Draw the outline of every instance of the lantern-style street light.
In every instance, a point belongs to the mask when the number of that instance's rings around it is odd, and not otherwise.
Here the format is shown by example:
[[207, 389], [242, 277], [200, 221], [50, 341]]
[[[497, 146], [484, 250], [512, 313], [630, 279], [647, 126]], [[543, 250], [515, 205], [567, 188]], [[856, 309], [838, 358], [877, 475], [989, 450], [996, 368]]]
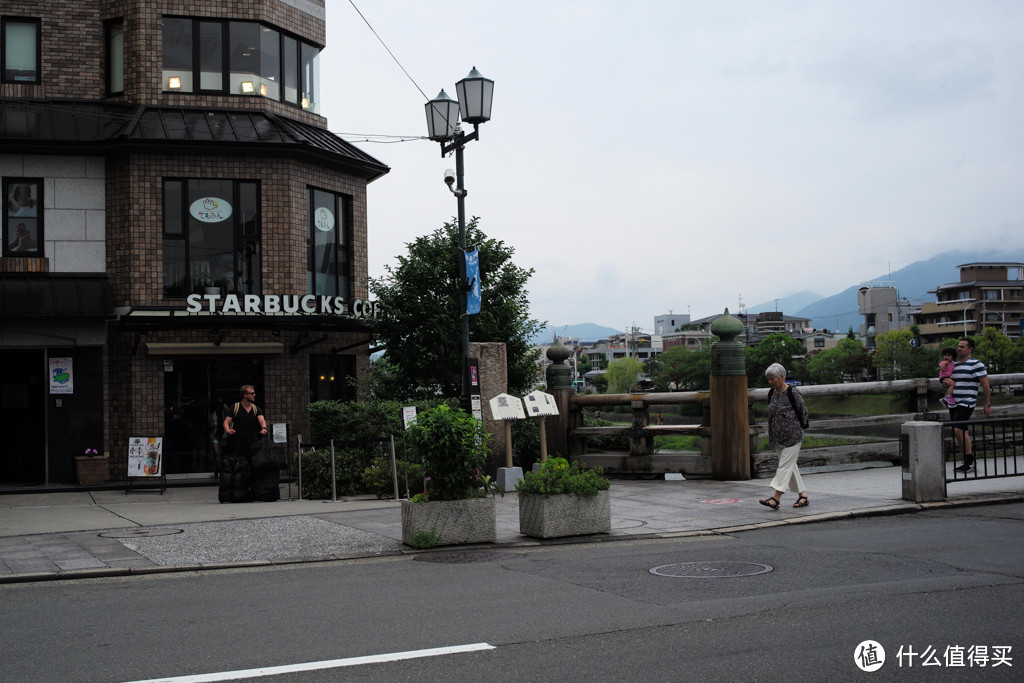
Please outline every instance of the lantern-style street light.
[[[442, 158], [455, 151], [456, 163], [455, 172], [445, 171], [445, 182], [456, 196], [458, 210], [459, 246], [463, 254], [460, 260], [460, 298], [461, 338], [460, 354], [462, 379], [462, 403], [465, 410], [470, 411], [469, 398], [469, 321], [467, 309], [467, 295], [470, 290], [466, 267], [465, 198], [463, 149], [466, 143], [479, 139], [478, 126], [490, 119], [493, 90], [493, 81], [482, 76], [474, 66], [467, 76], [456, 84], [457, 100], [452, 100], [442, 89], [436, 98], [427, 102], [425, 106], [429, 139], [440, 143]], [[473, 125], [473, 132], [467, 135], [459, 123], [460, 114], [462, 122]]]

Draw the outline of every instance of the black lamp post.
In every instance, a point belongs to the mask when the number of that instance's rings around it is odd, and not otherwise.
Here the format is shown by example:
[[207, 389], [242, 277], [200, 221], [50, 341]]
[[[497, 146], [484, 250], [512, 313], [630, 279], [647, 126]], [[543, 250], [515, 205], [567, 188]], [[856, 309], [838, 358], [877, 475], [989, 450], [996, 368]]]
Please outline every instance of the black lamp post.
[[[452, 100], [442, 89], [435, 99], [428, 101], [425, 106], [429, 139], [440, 143], [442, 158], [454, 151], [456, 159], [456, 170], [446, 172], [445, 181], [456, 196], [459, 234], [459, 247], [463, 254], [460, 260], [460, 294], [462, 402], [465, 409], [470, 411], [469, 398], [468, 364], [469, 352], [469, 320], [467, 312], [467, 294], [469, 290], [466, 274], [465, 254], [466, 246], [465, 221], [465, 199], [463, 149], [466, 143], [479, 139], [478, 126], [490, 119], [493, 90], [493, 81], [482, 76], [474, 66], [468, 75], [456, 84], [458, 101]], [[473, 133], [466, 135], [459, 123], [460, 113], [462, 121], [473, 125]]]

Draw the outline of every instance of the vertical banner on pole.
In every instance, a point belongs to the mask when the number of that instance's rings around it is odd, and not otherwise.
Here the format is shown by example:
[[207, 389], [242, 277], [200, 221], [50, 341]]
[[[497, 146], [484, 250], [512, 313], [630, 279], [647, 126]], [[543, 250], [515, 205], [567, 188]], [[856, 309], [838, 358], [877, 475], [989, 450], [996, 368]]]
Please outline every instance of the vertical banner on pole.
[[466, 314], [479, 314], [481, 309], [481, 294], [478, 250], [474, 250], [465, 252], [466, 270], [466, 279], [468, 283], [468, 289], [466, 299]]

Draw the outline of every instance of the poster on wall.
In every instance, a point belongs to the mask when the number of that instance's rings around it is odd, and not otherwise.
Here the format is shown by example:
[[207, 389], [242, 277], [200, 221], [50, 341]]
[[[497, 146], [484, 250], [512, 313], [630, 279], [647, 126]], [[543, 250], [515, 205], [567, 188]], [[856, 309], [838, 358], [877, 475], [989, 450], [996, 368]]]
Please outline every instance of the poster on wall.
[[162, 472], [162, 437], [130, 437], [128, 452], [128, 469], [127, 476], [132, 477], [159, 477]]
[[49, 394], [73, 394], [73, 358], [61, 358], [51, 357], [49, 360]]

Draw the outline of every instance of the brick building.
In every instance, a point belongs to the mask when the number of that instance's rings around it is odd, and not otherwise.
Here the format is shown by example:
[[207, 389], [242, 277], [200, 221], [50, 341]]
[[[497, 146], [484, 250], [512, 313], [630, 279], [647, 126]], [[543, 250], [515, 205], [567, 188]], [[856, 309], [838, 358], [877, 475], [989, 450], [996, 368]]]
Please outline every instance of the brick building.
[[270, 423], [288, 423], [290, 439], [307, 432], [310, 400], [351, 397], [349, 378], [364, 380], [368, 372], [368, 333], [366, 185], [388, 171], [385, 165], [330, 133], [319, 111], [318, 56], [326, 37], [324, 0], [104, 0], [73, 2], [42, 0], [32, 3], [0, 2], [0, 173], [3, 187], [3, 250], [0, 256], [0, 427], [7, 436], [0, 444], [0, 485], [73, 482], [73, 457], [92, 447], [110, 453], [109, 480], [125, 479], [130, 436], [162, 436], [166, 474], [203, 475], [215, 469], [209, 422], [219, 405], [237, 402], [239, 385], [253, 384]]

